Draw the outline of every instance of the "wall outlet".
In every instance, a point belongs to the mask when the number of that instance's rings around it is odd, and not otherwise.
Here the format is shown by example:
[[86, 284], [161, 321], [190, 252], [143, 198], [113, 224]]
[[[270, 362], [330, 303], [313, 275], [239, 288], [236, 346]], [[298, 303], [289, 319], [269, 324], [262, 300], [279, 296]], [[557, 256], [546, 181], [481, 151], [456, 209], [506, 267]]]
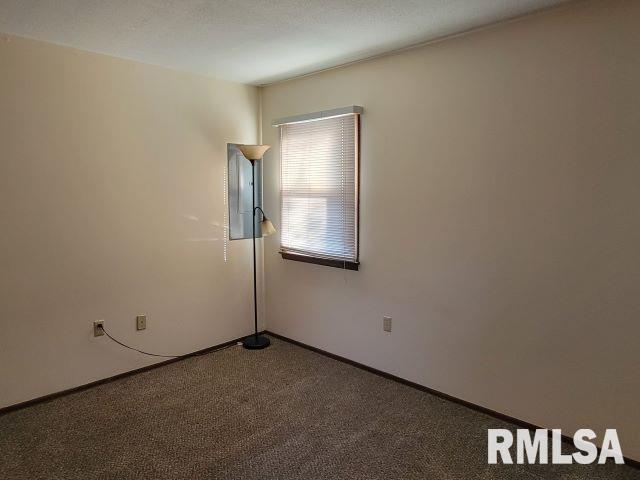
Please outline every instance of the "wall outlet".
[[383, 331], [387, 332], [391, 332], [392, 328], [392, 317], [388, 316], [383, 316]]
[[146, 325], [147, 319], [146, 315], [137, 315], [136, 318], [136, 330], [141, 331], [139, 330], [144, 330], [146, 329]]
[[105, 325], [104, 324], [104, 320], [97, 320], [93, 322], [93, 329], [94, 337], [103, 336], [104, 334], [104, 330], [98, 327]]

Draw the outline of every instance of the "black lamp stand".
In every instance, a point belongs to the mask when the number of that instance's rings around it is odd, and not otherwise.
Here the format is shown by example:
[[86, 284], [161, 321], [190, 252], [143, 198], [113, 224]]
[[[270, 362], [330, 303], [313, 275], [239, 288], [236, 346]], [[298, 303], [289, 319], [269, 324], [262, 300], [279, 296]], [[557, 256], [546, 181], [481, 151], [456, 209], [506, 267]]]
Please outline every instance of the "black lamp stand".
[[258, 334], [257, 279], [256, 252], [256, 234], [255, 230], [256, 216], [256, 211], [259, 209], [264, 217], [264, 213], [260, 207], [256, 207], [255, 202], [255, 164], [256, 160], [250, 160], [252, 167], [252, 230], [253, 252], [253, 282], [254, 304], [254, 334], [244, 339], [243, 344], [244, 348], [249, 349], [262, 349], [267, 347], [271, 344], [269, 338]]

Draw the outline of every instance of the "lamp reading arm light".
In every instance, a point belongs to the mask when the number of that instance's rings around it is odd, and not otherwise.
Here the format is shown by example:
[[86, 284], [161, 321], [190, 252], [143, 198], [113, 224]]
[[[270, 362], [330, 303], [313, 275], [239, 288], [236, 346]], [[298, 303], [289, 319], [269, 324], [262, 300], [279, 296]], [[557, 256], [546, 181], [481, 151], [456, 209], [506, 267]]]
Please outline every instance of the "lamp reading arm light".
[[262, 237], [266, 237], [276, 232], [276, 230], [273, 224], [267, 217], [262, 208], [258, 206], [255, 206], [253, 214], [255, 223], [255, 217], [257, 209], [261, 212], [263, 219], [260, 224]]

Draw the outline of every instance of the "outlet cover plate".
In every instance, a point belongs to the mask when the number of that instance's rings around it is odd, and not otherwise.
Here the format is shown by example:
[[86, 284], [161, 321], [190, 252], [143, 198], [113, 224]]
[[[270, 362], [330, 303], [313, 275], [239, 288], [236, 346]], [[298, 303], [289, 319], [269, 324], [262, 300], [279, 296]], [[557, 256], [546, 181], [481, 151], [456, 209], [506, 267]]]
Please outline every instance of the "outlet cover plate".
[[137, 315], [136, 318], [136, 328], [138, 331], [147, 329], [146, 328], [146, 323], [147, 319], [146, 315]]
[[99, 328], [99, 326], [104, 325], [104, 320], [97, 320], [93, 322], [93, 331], [94, 337], [103, 336], [104, 332], [102, 328]]
[[383, 331], [387, 332], [391, 332], [392, 328], [392, 317], [388, 316], [383, 316]]

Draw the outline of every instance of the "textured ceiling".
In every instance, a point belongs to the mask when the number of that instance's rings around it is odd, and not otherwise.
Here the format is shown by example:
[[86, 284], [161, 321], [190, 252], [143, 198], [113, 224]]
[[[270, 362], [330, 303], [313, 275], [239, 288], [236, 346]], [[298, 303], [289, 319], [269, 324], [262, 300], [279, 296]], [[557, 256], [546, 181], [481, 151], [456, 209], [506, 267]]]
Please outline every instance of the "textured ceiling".
[[0, 0], [0, 32], [37, 39], [87, 50], [245, 83], [264, 84], [361, 59], [559, 4], [562, 0], [112, 0]]

